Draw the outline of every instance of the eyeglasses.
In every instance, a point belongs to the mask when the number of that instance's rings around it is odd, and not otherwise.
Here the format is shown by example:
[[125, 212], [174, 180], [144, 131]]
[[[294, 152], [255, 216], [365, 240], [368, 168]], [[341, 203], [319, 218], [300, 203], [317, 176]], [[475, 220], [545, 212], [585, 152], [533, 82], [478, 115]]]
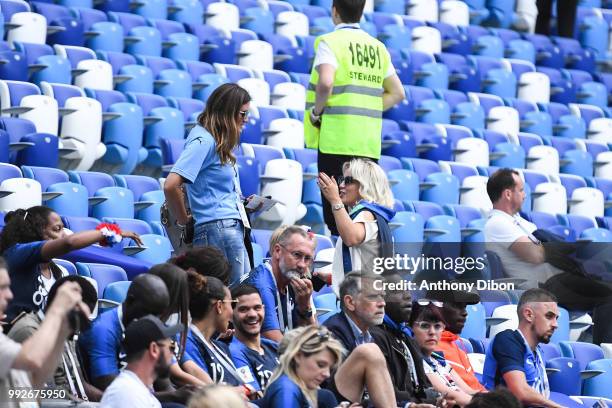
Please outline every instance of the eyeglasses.
[[313, 263], [314, 259], [311, 255], [306, 255], [298, 251], [291, 251], [288, 249], [283, 245], [279, 243], [280, 246], [292, 255], [295, 260], [299, 262], [303, 260], [303, 262], [309, 265]]
[[364, 295], [364, 297], [367, 301], [372, 302], [380, 302], [385, 300], [385, 295], [384, 293], [382, 294], [372, 294]]
[[421, 306], [426, 306], [430, 304], [434, 305], [434, 306], [442, 308], [444, 304], [443, 303], [443, 302], [431, 300], [429, 299], [420, 299], [416, 302]]
[[439, 323], [434, 323], [422, 321], [418, 321], [420, 322], [415, 322], [416, 327], [424, 331], [428, 331], [433, 327], [434, 331], [437, 332], [444, 330], [445, 326], [443, 323], [437, 322]]
[[357, 180], [351, 176], [338, 176], [336, 177], [338, 185], [345, 183], [344, 184], [346, 185], [356, 183], [358, 183], [358, 180]]
[[246, 120], [248, 118], [249, 112], [250, 111], [240, 111], [238, 112], [240, 116], [241, 116], [243, 120]]

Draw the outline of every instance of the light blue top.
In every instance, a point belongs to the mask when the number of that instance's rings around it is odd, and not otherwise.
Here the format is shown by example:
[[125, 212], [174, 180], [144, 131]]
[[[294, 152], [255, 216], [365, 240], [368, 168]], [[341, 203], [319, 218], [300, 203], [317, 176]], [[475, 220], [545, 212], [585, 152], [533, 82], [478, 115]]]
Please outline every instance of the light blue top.
[[222, 219], [241, 219], [237, 204], [239, 192], [238, 173], [236, 166], [229, 164], [221, 165], [220, 159], [216, 151], [216, 143], [211, 134], [202, 127], [198, 125], [191, 130], [185, 143], [185, 148], [175, 164], [171, 171], [181, 176], [187, 181], [186, 188], [189, 202], [196, 225]]

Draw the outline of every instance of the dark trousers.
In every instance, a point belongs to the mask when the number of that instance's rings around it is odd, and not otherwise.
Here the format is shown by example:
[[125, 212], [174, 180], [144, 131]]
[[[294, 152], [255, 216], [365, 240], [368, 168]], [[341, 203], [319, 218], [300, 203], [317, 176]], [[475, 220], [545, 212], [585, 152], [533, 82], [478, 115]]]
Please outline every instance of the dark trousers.
[[[335, 178], [343, 175], [342, 168], [343, 164], [351, 160], [357, 156], [352, 156], [332, 154], [324, 153], [320, 151], [318, 153], [318, 159], [317, 163], [319, 172], [322, 172], [331, 177]], [[331, 205], [321, 193], [321, 197], [323, 209], [324, 220], [332, 235], [339, 235], [335, 222]], [[365, 158], [376, 162], [377, 160], [369, 158]]]
[[542, 286], [554, 294], [557, 298], [559, 304], [571, 310], [577, 310], [592, 311], [593, 324], [593, 343], [598, 344], [612, 342], [612, 309], [612, 284], [608, 282], [593, 279], [593, 278], [568, 272], [564, 272], [551, 278]]
[[[576, 12], [578, 0], [557, 0], [557, 34], [562, 37], [573, 38], [574, 30], [574, 25], [576, 16]], [[552, 0], [537, 0], [538, 17], [537, 15], [535, 32], [539, 34], [550, 35], [550, 23], [552, 12]]]

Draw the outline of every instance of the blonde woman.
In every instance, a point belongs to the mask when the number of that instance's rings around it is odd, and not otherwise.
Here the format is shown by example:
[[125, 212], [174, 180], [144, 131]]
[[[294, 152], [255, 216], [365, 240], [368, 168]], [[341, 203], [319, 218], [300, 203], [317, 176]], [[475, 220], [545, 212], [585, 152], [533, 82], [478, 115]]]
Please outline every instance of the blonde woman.
[[332, 337], [330, 332], [325, 327], [305, 326], [288, 332], [279, 347], [280, 363], [270, 380], [263, 399], [261, 406], [265, 408], [275, 408], [279, 407], [288, 408], [318, 408], [317, 392], [321, 383], [326, 380], [340, 363], [342, 358], [343, 348], [339, 342]]
[[387, 177], [381, 167], [371, 160], [357, 158], [343, 164], [343, 176], [336, 181], [324, 173], [319, 174], [318, 183], [323, 195], [331, 204], [339, 234], [332, 269], [331, 283], [336, 293], [345, 273], [355, 270], [364, 270], [372, 273], [373, 260], [377, 257], [393, 257], [392, 238], [388, 223], [395, 214], [393, 209], [394, 201]]
[[[166, 179], [164, 187], [165, 196], [172, 212], [176, 217], [178, 226], [184, 229], [191, 225], [194, 226], [193, 246], [208, 245], [218, 247], [231, 264], [230, 285], [239, 281], [240, 276], [250, 271], [251, 267], [244, 241], [245, 237], [245, 228], [249, 227], [240, 191], [236, 159], [232, 152], [239, 144], [240, 133], [248, 117], [251, 98], [246, 90], [233, 83], [220, 85], [210, 96], [205, 109], [197, 118], [197, 124], [190, 132], [185, 143], [185, 148]], [[184, 183], [192, 214], [188, 215], [184, 202], [182, 190]]]

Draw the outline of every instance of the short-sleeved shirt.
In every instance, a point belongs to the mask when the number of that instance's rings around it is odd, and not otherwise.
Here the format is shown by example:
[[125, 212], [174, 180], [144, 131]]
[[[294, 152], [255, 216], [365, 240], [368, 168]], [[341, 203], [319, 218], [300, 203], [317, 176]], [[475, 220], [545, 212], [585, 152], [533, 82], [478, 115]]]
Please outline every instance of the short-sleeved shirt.
[[[319, 42], [314, 61], [312, 66], [316, 67], [322, 64], [328, 64], [333, 66], [334, 68], [338, 68], [338, 61], [333, 52], [324, 40]], [[360, 29], [358, 22], [353, 24], [340, 24], [335, 27], [335, 30], [342, 29]], [[389, 66], [384, 78], [390, 77], [396, 73], [395, 69], [390, 61]], [[388, 52], [385, 47], [385, 52], [389, 53]]]
[[513, 252], [510, 247], [516, 240], [522, 237], [530, 237], [535, 240], [532, 234], [537, 228], [534, 224], [524, 219], [518, 214], [514, 216], [494, 208], [490, 213], [484, 229], [486, 245], [487, 249], [497, 253], [501, 260], [507, 277], [523, 279], [527, 281], [516, 288], [526, 289], [538, 287], [539, 283], [544, 283], [550, 278], [563, 272], [559, 269], [546, 262], [539, 264], [535, 264], [524, 261]]
[[[18, 243], [7, 249], [3, 254], [6, 261], [11, 282], [11, 290], [14, 296], [13, 300], [9, 304], [6, 313], [7, 317], [7, 321], [12, 321], [17, 315], [23, 311], [27, 312], [36, 311], [45, 307], [48, 291], [55, 281], [53, 276], [49, 279], [44, 279], [40, 272], [39, 264], [47, 261], [42, 259], [41, 250], [46, 241], [36, 241], [27, 243]], [[54, 264], [54, 267], [61, 271], [62, 276], [67, 275], [66, 271]]]
[[483, 372], [483, 379], [485, 387], [489, 389], [493, 389], [498, 385], [506, 385], [503, 378], [503, 374], [512, 371], [522, 371], [525, 375], [526, 381], [529, 386], [547, 398], [549, 397], [550, 393], [545, 367], [539, 345], [534, 352], [528, 344], [519, 330], [512, 330], [508, 329], [496, 335], [492, 343], [487, 350], [485, 360]]
[[[273, 330], [279, 330], [284, 331], [284, 328], [291, 327], [298, 327], [294, 324], [298, 319], [297, 312], [293, 306], [294, 302], [293, 292], [289, 286], [285, 294], [281, 294], [278, 290], [271, 266], [267, 261], [263, 264], [258, 266], [242, 279], [242, 282], [250, 284], [257, 288], [260, 294], [265, 311], [261, 332]], [[287, 311], [289, 307], [291, 315], [291, 322], [289, 318]]]
[[266, 388], [268, 382], [279, 363], [278, 356], [278, 344], [271, 340], [265, 338], [261, 338], [260, 343], [263, 350], [263, 354], [248, 347], [234, 336], [229, 346], [230, 353], [237, 370], [242, 376], [243, 380], [252, 386], [257, 390], [262, 390]]
[[181, 365], [188, 361], [192, 361], [205, 371], [215, 383], [225, 383], [229, 385], [236, 386], [244, 384], [244, 381], [227, 370], [225, 364], [219, 359], [219, 355], [233, 365], [230, 355], [229, 347], [223, 342], [212, 340], [210, 341], [211, 345], [216, 350], [213, 350], [201, 340], [192, 327], [189, 328], [185, 348], [185, 352], [181, 361]]
[[219, 156], [216, 151], [216, 143], [212, 135], [202, 127], [197, 125], [190, 132], [185, 144], [185, 148], [170, 172], [180, 175], [187, 181], [186, 188], [190, 206], [196, 225], [222, 219], [241, 219], [237, 204], [239, 194], [236, 189], [238, 181], [238, 174], [236, 166], [229, 164], [221, 164]]
[[300, 408], [312, 408], [305, 396], [297, 385], [285, 375], [281, 375], [280, 377], [270, 384], [266, 391], [262, 402], [262, 406], [267, 407]]
[[131, 371], [126, 369], [117, 376], [109, 386], [104, 393], [100, 404], [101, 408], [120, 408], [124, 407], [139, 408], [161, 408], [161, 404], [153, 395], [151, 391], [140, 379], [136, 374]]
[[[364, 270], [364, 265], [368, 265], [372, 266], [375, 258], [379, 256], [379, 252], [380, 246], [378, 242], [378, 225], [375, 219], [372, 220], [366, 219], [366, 214], [370, 211], [360, 211], [352, 221], [354, 223], [363, 223], [365, 230], [365, 235], [364, 240], [361, 244], [349, 247], [349, 252], [351, 260], [352, 270]], [[343, 254], [343, 242], [341, 237], [338, 237], [335, 248], [332, 270], [332, 287], [337, 296], [339, 293], [339, 287], [344, 278], [344, 275], [351, 271], [344, 271]]]
[[0, 405], [7, 408], [16, 408], [20, 407], [19, 400], [15, 399], [9, 401], [6, 397], [9, 390], [13, 390], [17, 387], [31, 387], [28, 375], [25, 371], [12, 369], [12, 367], [21, 349], [21, 344], [14, 341], [9, 338], [0, 331], [0, 397], [3, 401]]
[[121, 321], [122, 315], [122, 307], [121, 305], [113, 310], [102, 313], [94, 322], [91, 328], [82, 334], [79, 340], [79, 346], [86, 357], [86, 361], [89, 368], [90, 377], [95, 378], [110, 375], [115, 375], [119, 374], [121, 368], [126, 367], [125, 355], [121, 343], [124, 336], [124, 327]]

